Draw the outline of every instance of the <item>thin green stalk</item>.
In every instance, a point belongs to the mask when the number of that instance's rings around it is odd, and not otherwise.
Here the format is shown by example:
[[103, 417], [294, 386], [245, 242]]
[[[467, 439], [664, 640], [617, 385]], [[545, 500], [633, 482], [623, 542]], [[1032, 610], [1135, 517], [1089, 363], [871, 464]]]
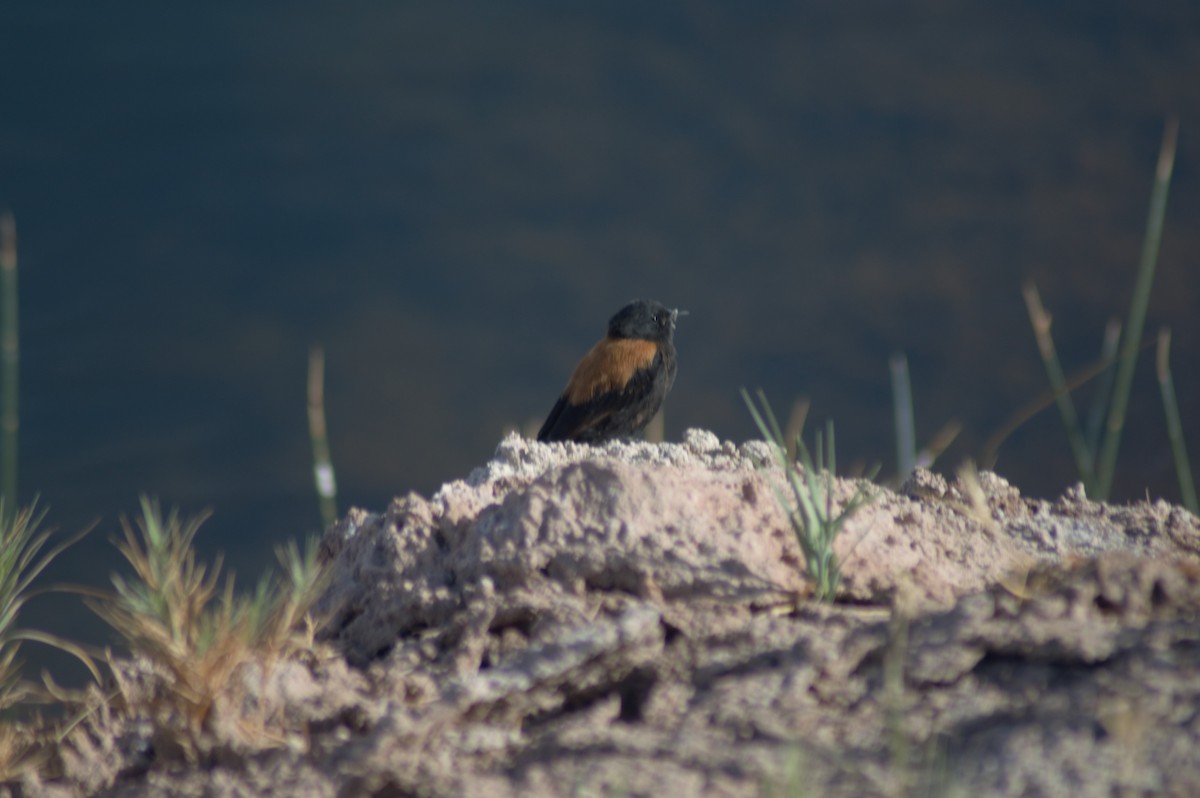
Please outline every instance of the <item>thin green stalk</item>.
[[1060, 412], [1071, 450], [1075, 458], [1077, 469], [1088, 493], [1092, 493], [1095, 486], [1094, 455], [1087, 447], [1083, 432], [1051, 334], [1051, 317], [1042, 304], [1039, 293], [1031, 280], [1023, 285], [1023, 293], [1031, 323], [1052, 391]]
[[5, 211], [0, 218], [0, 387], [0, 477], [0, 494], [9, 512], [1, 521], [7, 522], [17, 506], [18, 431], [19, 427], [18, 404], [19, 348], [18, 327], [17, 243], [15, 222], [11, 212]]
[[1185, 507], [1194, 514], [1200, 515], [1200, 508], [1185, 443], [1177, 400], [1169, 364], [1170, 331], [1165, 327], [1159, 332], [1157, 358], [1157, 374], [1164, 406], [1171, 449], [1180, 486], [1182, 500]]
[[1115, 382], [1115, 390], [1097, 470], [1097, 490], [1094, 499], [1102, 501], [1107, 499], [1112, 485], [1121, 434], [1126, 416], [1140, 341], [1142, 336], [1163, 228], [1169, 188], [1174, 165], [1178, 132], [1178, 119], [1172, 116], [1167, 122], [1160, 150], [1147, 220], [1145, 237], [1127, 325]]
[[323, 524], [327, 527], [335, 523], [337, 518], [336, 499], [337, 490], [335, 474], [330, 455], [324, 406], [324, 352], [320, 347], [313, 347], [310, 351], [308, 373], [308, 420], [313, 452], [313, 473]]
[[1115, 369], [1111, 367], [1116, 362], [1122, 329], [1122, 324], [1119, 318], [1114, 317], [1110, 319], [1106, 326], [1101, 348], [1100, 357], [1101, 362], [1107, 365], [1101, 373], [1095, 390], [1095, 394], [1088, 417], [1086, 439], [1088, 451], [1094, 453], [1099, 450], [1105, 418], [1113, 392]]
[[917, 461], [915, 422], [911, 383], [907, 358], [903, 352], [892, 355], [889, 361], [893, 399], [894, 421], [897, 444], [897, 480], [903, 482], [914, 469]]

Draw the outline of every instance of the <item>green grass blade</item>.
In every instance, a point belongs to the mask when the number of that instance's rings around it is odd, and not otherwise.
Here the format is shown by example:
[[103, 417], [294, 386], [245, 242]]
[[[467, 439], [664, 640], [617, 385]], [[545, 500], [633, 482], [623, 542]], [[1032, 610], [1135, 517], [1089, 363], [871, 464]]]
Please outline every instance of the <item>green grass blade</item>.
[[778, 444], [784, 444], [781, 428], [763, 391], [759, 388], [757, 393], [760, 403], [762, 404], [764, 413], [769, 425], [770, 439]]
[[824, 466], [831, 476], [836, 473], [836, 456], [834, 430], [833, 422], [830, 419], [826, 424], [826, 430], [825, 439], [827, 451]]
[[1182, 500], [1185, 507], [1194, 514], [1200, 515], [1200, 506], [1186, 448], [1175, 390], [1169, 364], [1170, 331], [1164, 327], [1159, 333], [1157, 357], [1157, 372], [1168, 429], [1168, 436], [1179, 482]]
[[889, 359], [892, 386], [894, 418], [897, 446], [897, 480], [901, 482], [914, 470], [917, 460], [915, 422], [911, 383], [907, 358], [903, 353], [896, 353]]
[[1097, 468], [1097, 490], [1094, 499], [1100, 501], [1107, 500], [1111, 489], [1122, 431], [1127, 411], [1140, 342], [1142, 337], [1163, 228], [1169, 190], [1174, 165], [1179, 124], [1177, 118], [1173, 117], [1167, 121], [1158, 159], [1140, 262], [1116, 376], [1113, 398]]
[[740, 392], [744, 402], [750, 413], [755, 424], [768, 443], [771, 443], [771, 435], [763, 417], [758, 410], [746, 389], [742, 388]]
[[1107, 323], [1101, 347], [1100, 362], [1107, 365], [1100, 374], [1094, 397], [1089, 413], [1086, 428], [1086, 442], [1088, 451], [1094, 453], [1099, 450], [1105, 418], [1112, 397], [1115, 374], [1115, 364], [1120, 342], [1122, 324], [1119, 318], [1113, 318]]

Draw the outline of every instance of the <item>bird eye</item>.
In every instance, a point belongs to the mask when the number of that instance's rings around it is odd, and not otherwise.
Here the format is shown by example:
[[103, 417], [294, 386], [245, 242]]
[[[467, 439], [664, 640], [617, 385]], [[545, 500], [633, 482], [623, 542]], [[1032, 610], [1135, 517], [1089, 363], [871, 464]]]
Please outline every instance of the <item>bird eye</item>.
[[653, 321], [657, 324], [661, 325], [662, 323], [662, 318], [661, 314], [655, 314], [653, 317]]

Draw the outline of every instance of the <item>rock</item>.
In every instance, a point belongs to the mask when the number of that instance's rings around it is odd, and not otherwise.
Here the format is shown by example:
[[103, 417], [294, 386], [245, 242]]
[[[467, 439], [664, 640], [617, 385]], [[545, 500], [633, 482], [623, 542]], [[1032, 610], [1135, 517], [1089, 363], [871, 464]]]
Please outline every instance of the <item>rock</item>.
[[[1117, 507], [1089, 502], [1077, 488], [1055, 502], [1025, 499], [1001, 477], [985, 473], [953, 480], [918, 471], [898, 494], [883, 488], [849, 522], [834, 547], [845, 566], [839, 603], [822, 606], [809, 600], [802, 553], [778, 497], [785, 480], [762, 441], [738, 446], [693, 429], [682, 444], [614, 443], [598, 447], [505, 438], [492, 461], [427, 498], [409, 494], [379, 513], [353, 510], [322, 541], [332, 581], [322, 603], [323, 639], [338, 655], [252, 675], [250, 696], [304, 734], [303, 743], [270, 746], [188, 770], [160, 756], [138, 775], [118, 777], [131, 756], [101, 733], [117, 721], [87, 725], [88, 746], [65, 743], [76, 775], [93, 755], [113, 760], [96, 783], [74, 775], [79, 792], [102, 784], [111, 794], [209, 794], [554, 796], [563, 794], [690, 795], [973, 793], [1005, 795], [1200, 794], [1200, 720], [1200, 521], [1164, 502]], [[838, 479], [834, 499], [844, 503], [859, 485]]]

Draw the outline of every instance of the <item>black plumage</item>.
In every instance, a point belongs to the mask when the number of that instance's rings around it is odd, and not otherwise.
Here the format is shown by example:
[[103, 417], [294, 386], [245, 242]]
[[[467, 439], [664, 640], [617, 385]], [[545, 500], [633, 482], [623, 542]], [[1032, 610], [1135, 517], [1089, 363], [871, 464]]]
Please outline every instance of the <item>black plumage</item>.
[[607, 334], [580, 361], [538, 434], [539, 441], [567, 440], [594, 443], [639, 434], [659, 410], [675, 379], [677, 367], [673, 336], [679, 312], [654, 301], [638, 300], [624, 307], [610, 319]]

